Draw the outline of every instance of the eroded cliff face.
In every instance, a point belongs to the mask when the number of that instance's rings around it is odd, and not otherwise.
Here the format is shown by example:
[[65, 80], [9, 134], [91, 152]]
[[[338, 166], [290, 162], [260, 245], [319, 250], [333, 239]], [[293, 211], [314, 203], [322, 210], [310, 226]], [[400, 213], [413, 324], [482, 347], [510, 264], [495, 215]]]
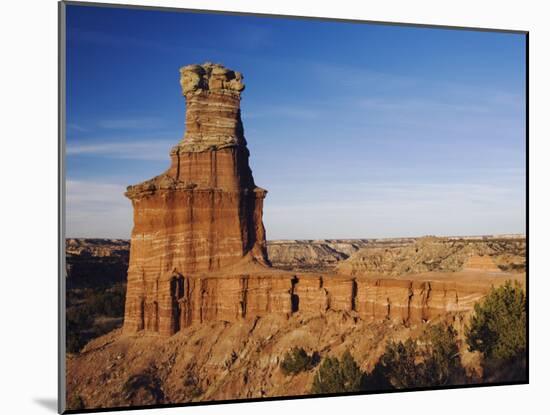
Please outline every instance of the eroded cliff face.
[[519, 274], [510, 274], [506, 278], [457, 272], [450, 274], [433, 273], [402, 279], [351, 278], [333, 275], [317, 276], [309, 274], [249, 275], [184, 279], [182, 287], [180, 324], [187, 326], [170, 337], [152, 335], [146, 331], [123, 337], [116, 331], [90, 342], [79, 356], [70, 356], [67, 363], [69, 373], [68, 394], [80, 396], [87, 407], [101, 407], [268, 397], [309, 394], [315, 371], [311, 370], [292, 376], [285, 376], [279, 368], [285, 353], [295, 347], [303, 347], [308, 353], [319, 352], [322, 358], [329, 356], [341, 356], [344, 351], [350, 351], [364, 371], [370, 372], [383, 352], [388, 341], [402, 341], [419, 336], [428, 325], [443, 321], [454, 326], [459, 334], [459, 344], [462, 362], [467, 370], [478, 371], [480, 355], [470, 352], [464, 339], [464, 331], [475, 302], [480, 300], [492, 286], [500, 285], [509, 278], [525, 283]]
[[262, 217], [263, 203], [266, 191], [255, 185], [248, 162], [249, 154], [244, 137], [240, 113], [240, 94], [244, 87], [241, 75], [220, 65], [208, 64], [183, 67], [180, 71], [182, 90], [187, 102], [186, 111], [186, 131], [183, 140], [170, 151], [171, 165], [166, 172], [150, 180], [128, 188], [126, 194], [134, 207], [134, 225], [132, 233], [124, 330], [129, 333], [145, 329], [169, 335], [177, 330], [177, 316], [172, 314], [174, 285], [184, 275], [216, 271], [237, 264], [243, 267], [253, 264], [268, 265]]
[[159, 291], [137, 309], [128, 309], [126, 315], [134, 319], [128, 322], [145, 330], [162, 333], [175, 333], [187, 327], [217, 321], [235, 322], [275, 314], [288, 317], [296, 313], [308, 315], [322, 314], [331, 311], [354, 312], [359, 318], [367, 320], [389, 320], [406, 325], [426, 322], [438, 317], [471, 311], [475, 303], [488, 293], [491, 287], [501, 285], [507, 278], [484, 276], [483, 280], [473, 281], [467, 273], [446, 274], [436, 273], [417, 275], [407, 279], [357, 277], [353, 278], [336, 275], [295, 274], [279, 271], [261, 274], [174, 277], [166, 287], [165, 291]]

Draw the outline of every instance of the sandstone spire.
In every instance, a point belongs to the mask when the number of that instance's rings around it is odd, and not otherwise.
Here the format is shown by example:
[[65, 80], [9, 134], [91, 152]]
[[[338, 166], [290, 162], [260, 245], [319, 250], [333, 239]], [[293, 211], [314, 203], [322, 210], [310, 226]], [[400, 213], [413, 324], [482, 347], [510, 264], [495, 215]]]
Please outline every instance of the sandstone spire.
[[147, 181], [127, 188], [126, 196], [131, 200], [134, 210], [134, 225], [132, 233], [124, 329], [131, 332], [146, 329], [169, 335], [178, 330], [178, 308], [176, 304], [183, 291], [184, 277], [216, 271], [229, 267], [246, 267], [251, 264], [268, 265], [262, 214], [265, 191], [255, 185], [248, 161], [249, 156], [240, 115], [240, 100], [244, 85], [242, 75], [218, 64], [206, 63], [202, 65], [191, 65], [180, 68], [182, 92], [186, 100], [186, 129], [184, 137], [170, 152], [171, 166], [166, 172]]

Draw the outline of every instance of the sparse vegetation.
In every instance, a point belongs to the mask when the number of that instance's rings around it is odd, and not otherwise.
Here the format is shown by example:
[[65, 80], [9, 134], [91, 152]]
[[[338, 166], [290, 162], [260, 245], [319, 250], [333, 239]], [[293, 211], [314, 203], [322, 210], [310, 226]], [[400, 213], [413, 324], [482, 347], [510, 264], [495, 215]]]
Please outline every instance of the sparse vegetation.
[[280, 365], [281, 371], [286, 375], [295, 375], [302, 372], [312, 369], [319, 361], [319, 356], [317, 352], [315, 352], [310, 355], [302, 348], [295, 347], [286, 353]]
[[513, 284], [508, 280], [503, 286], [492, 290], [482, 303], [475, 305], [474, 312], [466, 333], [466, 339], [470, 350], [482, 352], [483, 358], [484, 377], [486, 381], [492, 382], [525, 380], [526, 374], [526, 345], [527, 341], [526, 322], [526, 295], [518, 283]]
[[[67, 325], [67, 351], [70, 353], [77, 353], [88, 341], [109, 331], [119, 326], [122, 321], [111, 321], [115, 318], [122, 319], [124, 313], [125, 291], [125, 285], [116, 285], [107, 289], [81, 289], [69, 290], [67, 293], [67, 315], [66, 319]], [[112, 320], [106, 324], [97, 324], [97, 319], [101, 317], [108, 317]]]
[[474, 308], [474, 314], [471, 319], [467, 332], [467, 340], [470, 350], [483, 352], [484, 357], [501, 360], [507, 360], [525, 352], [526, 346], [526, 300], [525, 293], [517, 283], [513, 285], [509, 280], [502, 286], [492, 290], [481, 304], [476, 304]]
[[361, 391], [364, 375], [348, 350], [346, 351], [340, 360], [335, 357], [326, 357], [323, 361], [314, 377], [312, 386], [311, 393], [316, 394], [324, 394]]
[[[386, 385], [395, 388], [407, 388], [419, 386], [421, 378], [419, 371], [417, 369], [416, 361], [418, 353], [417, 342], [408, 338], [405, 342], [389, 342], [374, 371], [377, 375], [378, 379], [382, 378], [386, 381]], [[378, 386], [376, 381], [373, 389]]]
[[154, 404], [161, 403], [164, 399], [164, 394], [161, 387], [161, 383], [158, 378], [148, 371], [131, 376], [124, 384], [123, 389], [124, 398], [126, 401], [131, 403], [135, 401], [141, 404]]
[[429, 327], [419, 340], [408, 339], [404, 342], [389, 342], [384, 353], [373, 371], [365, 380], [365, 387], [370, 390], [376, 389], [428, 387], [441, 386], [466, 382], [464, 370], [461, 364], [457, 342], [457, 334], [452, 326], [441, 324]]
[[202, 395], [203, 391], [200, 384], [198, 377], [193, 371], [187, 372], [183, 381], [183, 389], [185, 393], [186, 397], [192, 400]]
[[460, 360], [460, 355], [458, 345], [457, 332], [451, 325], [437, 324], [428, 328], [420, 340], [424, 344], [422, 352], [423, 361], [423, 383], [429, 386], [441, 386], [455, 384], [466, 383], [466, 377], [465, 372]]

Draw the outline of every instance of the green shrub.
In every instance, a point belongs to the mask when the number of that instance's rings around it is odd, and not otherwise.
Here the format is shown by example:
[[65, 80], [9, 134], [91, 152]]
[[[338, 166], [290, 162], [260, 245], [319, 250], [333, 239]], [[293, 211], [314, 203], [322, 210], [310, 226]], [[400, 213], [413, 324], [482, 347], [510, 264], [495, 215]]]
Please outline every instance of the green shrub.
[[95, 321], [99, 316], [122, 318], [124, 313], [125, 291], [125, 285], [117, 285], [108, 288], [68, 290], [67, 295], [67, 310], [66, 314], [67, 330], [67, 339], [66, 346], [69, 353], [78, 353], [84, 345], [93, 338], [101, 335], [113, 329], [113, 325], [103, 324], [96, 324]]
[[445, 385], [464, 383], [466, 380], [464, 370], [461, 364], [457, 342], [457, 333], [451, 326], [440, 324], [427, 328], [419, 341], [408, 339], [404, 342], [389, 342], [384, 352], [372, 373], [365, 380], [366, 389], [407, 388], [443, 386]]
[[303, 348], [295, 347], [286, 353], [280, 365], [283, 374], [287, 375], [294, 375], [299, 373], [305, 371], [312, 369], [318, 362], [319, 358], [317, 353], [313, 353], [310, 357]]
[[421, 371], [422, 377], [421, 382], [426, 386], [442, 386], [444, 385], [466, 383], [466, 378], [465, 371], [461, 363], [457, 339], [457, 331], [450, 325], [439, 324], [429, 327], [421, 339], [424, 345], [422, 352], [423, 361]]
[[351, 355], [350, 351], [346, 351], [340, 360], [335, 357], [328, 357], [324, 359], [314, 377], [311, 392], [314, 394], [326, 394], [333, 393], [352, 392], [361, 390], [364, 375]]
[[527, 341], [526, 300], [525, 293], [518, 283], [513, 284], [509, 280], [502, 286], [492, 290], [482, 303], [475, 305], [474, 312], [466, 331], [466, 340], [471, 351], [480, 351], [483, 355], [483, 381], [488, 382], [525, 381], [527, 377], [526, 346]]
[[408, 388], [421, 386], [421, 377], [417, 367], [416, 360], [419, 353], [417, 343], [410, 338], [404, 342], [389, 342], [375, 369], [375, 372], [385, 378], [388, 384], [395, 388]]
[[116, 286], [106, 290], [98, 290], [89, 298], [87, 305], [90, 313], [96, 315], [102, 315], [110, 317], [122, 317], [124, 313], [125, 292], [123, 286]]
[[466, 334], [467, 343], [471, 351], [480, 351], [487, 359], [509, 360], [524, 354], [526, 349], [526, 300], [525, 293], [517, 283], [513, 284], [508, 280], [504, 285], [491, 291], [481, 304], [476, 304]]

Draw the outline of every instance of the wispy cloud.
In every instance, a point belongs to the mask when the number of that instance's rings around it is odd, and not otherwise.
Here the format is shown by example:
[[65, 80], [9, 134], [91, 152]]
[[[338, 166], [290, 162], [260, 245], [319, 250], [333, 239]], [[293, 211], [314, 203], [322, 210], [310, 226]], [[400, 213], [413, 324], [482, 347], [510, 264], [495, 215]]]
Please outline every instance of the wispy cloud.
[[104, 183], [92, 181], [85, 181], [68, 179], [66, 183], [66, 234], [70, 237], [129, 237], [132, 224], [132, 210], [130, 201], [124, 197], [125, 185], [113, 183]]
[[416, 112], [439, 111], [462, 112], [481, 114], [486, 114], [492, 111], [488, 105], [481, 105], [474, 103], [470, 104], [462, 103], [444, 102], [438, 99], [422, 99], [400, 98], [360, 98], [357, 103], [360, 108], [371, 110], [390, 111], [402, 111]]
[[164, 122], [161, 118], [157, 117], [140, 117], [138, 118], [129, 118], [107, 119], [101, 120], [97, 123], [101, 128], [108, 129], [124, 130], [143, 129], [153, 129], [157, 128], [162, 127]]
[[[169, 139], [132, 140], [117, 141], [113, 140], [106, 141], [105, 139], [101, 140], [88, 139], [86, 143], [78, 142], [69, 142], [67, 146], [66, 152], [68, 156], [76, 156], [81, 155], [106, 157], [111, 158], [156, 161], [164, 161], [169, 159], [169, 150], [175, 143], [175, 139]], [[94, 144], [87, 144], [89, 142]]]
[[368, 85], [382, 85], [387, 88], [400, 88], [411, 87], [418, 84], [419, 80], [415, 77], [404, 75], [379, 72], [374, 70], [352, 65], [340, 64], [330, 64], [322, 62], [310, 62], [311, 73], [315, 76], [318, 82], [330, 85], [331, 88], [346, 87], [364, 87]]
[[243, 111], [243, 120], [266, 119], [277, 119], [282, 117], [297, 120], [314, 120], [320, 118], [322, 115], [322, 110], [319, 108], [309, 107], [309, 108], [302, 106], [296, 107], [285, 105], [280, 106], [266, 107], [257, 109], [250, 111]]
[[424, 235], [429, 234], [443, 234], [451, 235], [525, 232], [525, 195], [520, 186], [501, 184], [455, 183], [444, 184], [434, 183], [380, 183], [355, 183], [324, 186], [323, 197], [319, 197], [320, 189], [301, 186], [299, 194], [272, 191], [265, 204], [264, 218], [269, 238], [322, 238]]
[[[524, 95], [519, 87], [517, 92], [503, 90], [488, 86], [467, 84], [451, 80], [439, 80], [421, 76], [388, 72], [384, 73], [353, 65], [310, 62], [311, 72], [315, 77], [317, 83], [330, 90], [346, 89], [348, 97], [361, 96], [359, 103], [362, 107], [392, 110], [436, 109], [440, 110], [472, 112], [484, 114], [504, 109], [513, 110], [520, 114], [525, 105]], [[375, 94], [377, 98], [368, 99], [363, 97]], [[424, 96], [421, 100], [418, 95]], [[431, 99], [432, 94], [435, 98]]]
[[89, 130], [79, 124], [73, 123], [68, 123], [67, 126], [67, 130], [70, 132], [86, 132]]
[[74, 29], [68, 31], [69, 35], [68, 40], [70, 42], [81, 42], [94, 44], [106, 47], [126, 48], [129, 47], [157, 49], [163, 51], [169, 51], [169, 47], [163, 43], [154, 41], [149, 39], [130, 36], [120, 33], [110, 33], [102, 31], [79, 30]]

